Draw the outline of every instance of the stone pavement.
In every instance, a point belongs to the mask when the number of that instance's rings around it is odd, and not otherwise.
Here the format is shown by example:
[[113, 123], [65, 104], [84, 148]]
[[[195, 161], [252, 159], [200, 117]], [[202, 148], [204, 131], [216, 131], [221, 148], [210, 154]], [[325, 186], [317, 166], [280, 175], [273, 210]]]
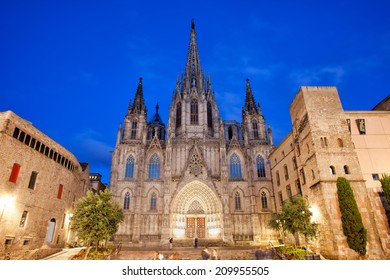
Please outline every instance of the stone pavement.
[[[165, 246], [160, 247], [153, 247], [149, 248], [141, 247], [122, 248], [119, 253], [109, 259], [114, 260], [152, 260], [155, 253], [157, 251], [163, 254], [166, 260], [170, 256], [175, 253], [179, 260], [202, 260], [201, 253], [204, 247], [195, 248], [191, 247], [173, 247], [171, 250]], [[217, 251], [219, 260], [256, 260], [255, 251], [259, 248], [257, 247], [247, 246], [249, 247], [210, 247], [208, 248], [210, 252], [214, 249]], [[80, 252], [84, 247], [79, 247], [77, 248], [64, 248], [62, 251], [44, 258], [43, 260], [70, 260], [72, 256]], [[273, 259], [278, 259], [275, 255]]]
[[[201, 260], [202, 258], [201, 253], [204, 247], [195, 248], [189, 247], [174, 247], [170, 250], [169, 248], [163, 247], [157, 247], [155, 248], [130, 248], [122, 249], [117, 255], [112, 257], [111, 259], [122, 260], [152, 260], [155, 252], [157, 251], [163, 254], [166, 259], [171, 255], [175, 253], [178, 257], [178, 259], [185, 260]], [[218, 254], [218, 259], [223, 260], [256, 260], [255, 253], [258, 247], [208, 247], [210, 252], [215, 248]], [[277, 259], [276, 255], [274, 259]]]
[[70, 260], [72, 256], [73, 256], [79, 253], [84, 247], [78, 247], [74, 248], [63, 248], [62, 251], [59, 252], [44, 258], [42, 259], [45, 260]]

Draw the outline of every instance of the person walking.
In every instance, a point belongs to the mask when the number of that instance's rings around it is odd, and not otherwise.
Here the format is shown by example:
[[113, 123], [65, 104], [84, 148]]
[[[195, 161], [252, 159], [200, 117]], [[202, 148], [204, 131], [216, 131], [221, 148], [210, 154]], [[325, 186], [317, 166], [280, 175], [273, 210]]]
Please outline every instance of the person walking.
[[198, 248], [198, 238], [195, 238], [194, 241], [194, 248]]
[[170, 250], [172, 250], [173, 244], [173, 238], [170, 238], [169, 241], [170, 244], [169, 245]]

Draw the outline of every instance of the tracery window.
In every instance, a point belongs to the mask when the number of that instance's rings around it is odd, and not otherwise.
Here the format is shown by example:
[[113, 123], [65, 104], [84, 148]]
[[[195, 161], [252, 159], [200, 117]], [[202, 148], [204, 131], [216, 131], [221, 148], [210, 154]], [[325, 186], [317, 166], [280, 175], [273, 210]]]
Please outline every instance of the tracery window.
[[128, 178], [133, 178], [134, 176], [134, 167], [135, 161], [134, 157], [130, 155], [127, 159], [126, 162], [125, 177]]
[[262, 178], [266, 177], [265, 170], [264, 158], [262, 156], [258, 155], [256, 159], [257, 172], [257, 176], [260, 178]]
[[190, 116], [190, 120], [192, 125], [197, 125], [198, 123], [198, 103], [196, 99], [194, 99], [191, 101]]
[[124, 199], [123, 209], [128, 210], [130, 207], [130, 192], [126, 192]]
[[230, 158], [230, 178], [242, 178], [242, 175], [240, 157], [235, 153], [234, 152]]
[[149, 161], [149, 168], [148, 177], [153, 179], [154, 178], [160, 178], [160, 160], [159, 156], [155, 153], [156, 154], [153, 154]]
[[258, 124], [256, 120], [253, 120], [252, 124], [253, 132], [254, 139], [259, 139], [258, 126]]
[[262, 207], [263, 209], [267, 209], [268, 207], [268, 201], [266, 193], [263, 191], [261, 194], [261, 199]]
[[132, 121], [132, 126], [131, 135], [131, 139], [135, 139], [136, 138], [137, 130], [137, 121]]
[[239, 192], [236, 192], [235, 195], [235, 208], [236, 210], [240, 210], [241, 208], [241, 196]]
[[157, 201], [157, 197], [156, 193], [153, 192], [150, 198], [150, 210], [156, 210]]

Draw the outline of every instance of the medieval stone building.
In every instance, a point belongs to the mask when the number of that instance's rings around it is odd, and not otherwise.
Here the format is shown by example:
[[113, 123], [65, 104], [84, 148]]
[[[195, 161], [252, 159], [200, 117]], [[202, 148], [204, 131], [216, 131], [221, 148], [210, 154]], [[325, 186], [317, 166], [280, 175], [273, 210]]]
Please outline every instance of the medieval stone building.
[[152, 117], [148, 119], [147, 110], [144, 100], [142, 78], [139, 81], [134, 100], [130, 101], [123, 125], [118, 130], [116, 146], [113, 153], [110, 180], [110, 187], [125, 213], [125, 219], [115, 236], [115, 240], [125, 242], [166, 243], [171, 236], [178, 242], [191, 241], [195, 238], [206, 239], [210, 242], [258, 242], [275, 238], [265, 224], [271, 211], [275, 209], [268, 156], [273, 148], [272, 132], [266, 124], [259, 104], [256, 104], [249, 81], [246, 81], [246, 95], [240, 122], [235, 120], [222, 120], [210, 80], [201, 69], [194, 23], [191, 24], [190, 39], [185, 70], [176, 83], [169, 112], [168, 125], [164, 124], [159, 114], [159, 106]]

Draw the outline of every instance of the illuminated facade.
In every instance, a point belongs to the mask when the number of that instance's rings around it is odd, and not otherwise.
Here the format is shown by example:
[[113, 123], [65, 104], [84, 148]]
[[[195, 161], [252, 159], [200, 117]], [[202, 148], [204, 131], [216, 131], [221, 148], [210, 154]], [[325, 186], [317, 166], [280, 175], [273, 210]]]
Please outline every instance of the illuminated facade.
[[70, 219], [74, 201], [83, 196], [90, 187], [88, 178], [89, 172], [89, 167], [83, 171], [74, 155], [37, 129], [29, 122], [19, 117], [11, 111], [0, 112], [0, 164], [1, 168], [0, 177], [0, 256], [2, 260], [7, 253], [13, 259], [36, 259], [51, 253], [57, 248], [62, 248], [68, 243], [73, 243], [75, 237], [70, 228]]
[[207, 78], [201, 68], [194, 24], [192, 22], [186, 67], [173, 93], [167, 127], [163, 122], [159, 114], [157, 105], [155, 113], [151, 119], [147, 119], [147, 110], [144, 103], [142, 79], [140, 79], [134, 100], [130, 102], [123, 126], [119, 128], [115, 150], [113, 154], [110, 181], [110, 187], [125, 213], [125, 218], [114, 239], [123, 242], [166, 243], [172, 236], [176, 242], [192, 242], [194, 238], [206, 239], [212, 242], [256, 242], [267, 241], [274, 238], [273, 233], [265, 226], [271, 211], [275, 209], [268, 156], [273, 148], [272, 133], [267, 127], [259, 104], [255, 103], [249, 80], [246, 81], [246, 97], [243, 107], [241, 124], [236, 121], [222, 120], [211, 84], [210, 78]]

